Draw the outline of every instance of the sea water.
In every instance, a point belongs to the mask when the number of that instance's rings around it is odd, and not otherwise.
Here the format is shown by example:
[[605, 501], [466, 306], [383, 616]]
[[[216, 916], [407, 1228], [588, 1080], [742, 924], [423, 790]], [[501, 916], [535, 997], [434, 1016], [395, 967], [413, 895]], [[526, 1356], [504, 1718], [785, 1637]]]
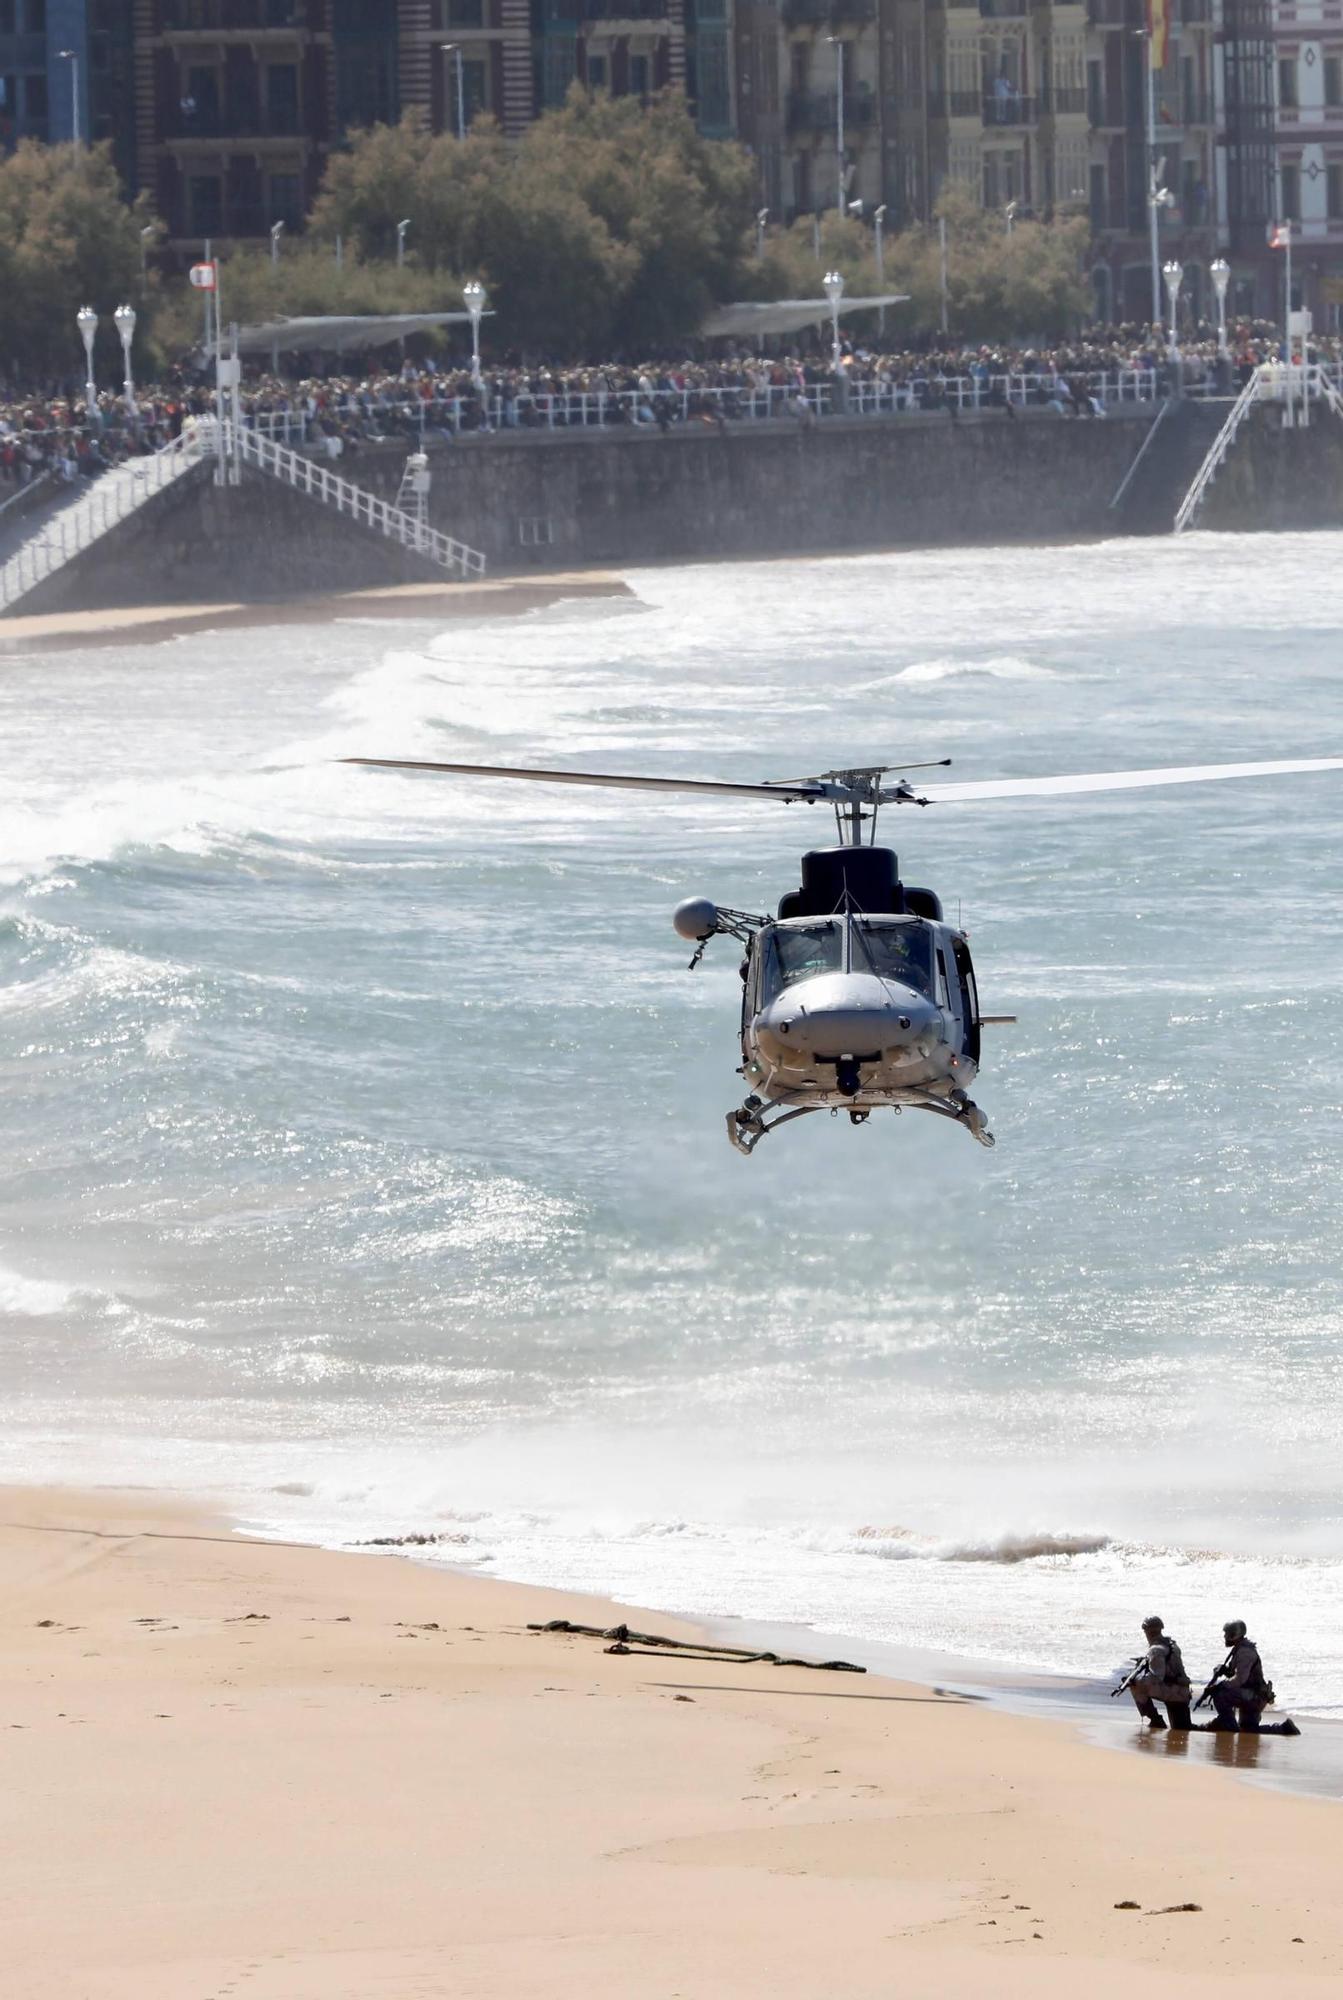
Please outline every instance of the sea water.
[[340, 765], [351, 752], [753, 779], [950, 756], [960, 779], [1342, 752], [1340, 536], [1190, 537], [1063, 549], [991, 549], [638, 571], [626, 596], [572, 601], [517, 619], [289, 625], [18, 659], [0, 675], [0, 1063], [5, 1109], [0, 1216], [0, 1371], [7, 1478], [139, 1482], [212, 1493], [259, 1529], [344, 1543], [416, 1534], [439, 1559], [693, 1613], [743, 1615], [1050, 1671], [1102, 1676], [1136, 1646], [1142, 1616], [1164, 1614], [1196, 1673], [1216, 1663], [1223, 1619], [1245, 1616], [1293, 1709], [1343, 1712], [1341, 1105], [1343, 1094], [1343, 773], [1135, 794], [891, 810], [881, 831], [971, 933], [985, 1009], [1021, 1017], [989, 1031], [979, 1086], [999, 1147], [924, 1116], [800, 1120], [744, 1160], [727, 1147], [723, 1116], [739, 1100], [737, 947], [719, 939], [693, 974], [668, 919], [689, 893], [765, 912], [833, 829], [822, 808], [417, 778]]

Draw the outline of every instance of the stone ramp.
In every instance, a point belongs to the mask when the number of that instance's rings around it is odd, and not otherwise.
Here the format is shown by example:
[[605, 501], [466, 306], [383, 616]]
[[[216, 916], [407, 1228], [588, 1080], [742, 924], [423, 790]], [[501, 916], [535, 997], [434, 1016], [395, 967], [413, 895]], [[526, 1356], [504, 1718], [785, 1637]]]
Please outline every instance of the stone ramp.
[[193, 428], [154, 453], [129, 460], [76, 489], [69, 503], [45, 514], [0, 567], [0, 613], [8, 612], [41, 584], [96, 543], [168, 487], [198, 471], [213, 455]]

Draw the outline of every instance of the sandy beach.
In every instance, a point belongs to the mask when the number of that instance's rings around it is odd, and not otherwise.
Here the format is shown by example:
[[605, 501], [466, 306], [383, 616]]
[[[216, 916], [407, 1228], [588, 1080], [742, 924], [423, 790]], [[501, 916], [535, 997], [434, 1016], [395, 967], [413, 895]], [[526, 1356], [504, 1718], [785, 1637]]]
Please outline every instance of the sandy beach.
[[17, 614], [0, 617], [0, 659], [29, 653], [115, 645], [158, 644], [195, 632], [331, 622], [346, 618], [400, 620], [426, 618], [441, 621], [521, 616], [567, 599], [629, 596], [629, 588], [618, 574], [602, 571], [571, 572], [559, 571], [529, 576], [509, 576], [464, 582], [415, 583], [303, 597], [288, 601], [241, 601], [224, 599], [208, 604], [140, 605], [43, 614]]
[[[249, 1542], [203, 1512], [144, 1496], [8, 1489], [1, 1504], [6, 1987], [30, 2000], [418, 2000], [628, 1990], [666, 2000], [732, 1996], [1116, 1996], [1156, 1977], [1163, 1993], [1202, 2000], [1247, 1977], [1275, 1996], [1333, 1993], [1343, 1968], [1343, 1915], [1336, 1895], [1343, 1826], [1337, 1805], [1257, 1791], [1218, 1771], [1087, 1747], [1069, 1728], [871, 1677], [605, 1653], [602, 1641], [525, 1629], [555, 1616], [604, 1626], [622, 1616], [615, 1606], [433, 1569], [401, 1558]], [[694, 1630], [647, 1612], [634, 1622], [689, 1639]]]

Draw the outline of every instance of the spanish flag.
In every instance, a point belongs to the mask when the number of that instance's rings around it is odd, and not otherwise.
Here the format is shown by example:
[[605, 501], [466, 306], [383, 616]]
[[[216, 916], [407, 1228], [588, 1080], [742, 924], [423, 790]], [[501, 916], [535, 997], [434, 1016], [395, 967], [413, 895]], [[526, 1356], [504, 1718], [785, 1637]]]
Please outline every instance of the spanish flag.
[[1170, 0], [1146, 0], [1147, 18], [1147, 28], [1150, 39], [1150, 58], [1153, 73], [1164, 69], [1166, 61], [1170, 14]]

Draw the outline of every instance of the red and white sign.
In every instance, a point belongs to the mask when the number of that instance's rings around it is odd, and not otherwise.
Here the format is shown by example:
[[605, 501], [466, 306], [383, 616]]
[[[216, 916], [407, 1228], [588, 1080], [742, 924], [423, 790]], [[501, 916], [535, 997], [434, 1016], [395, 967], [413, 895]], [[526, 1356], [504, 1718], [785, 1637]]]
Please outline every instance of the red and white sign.
[[189, 279], [192, 286], [205, 291], [214, 291], [216, 287], [216, 263], [212, 261], [194, 264], [189, 271]]

